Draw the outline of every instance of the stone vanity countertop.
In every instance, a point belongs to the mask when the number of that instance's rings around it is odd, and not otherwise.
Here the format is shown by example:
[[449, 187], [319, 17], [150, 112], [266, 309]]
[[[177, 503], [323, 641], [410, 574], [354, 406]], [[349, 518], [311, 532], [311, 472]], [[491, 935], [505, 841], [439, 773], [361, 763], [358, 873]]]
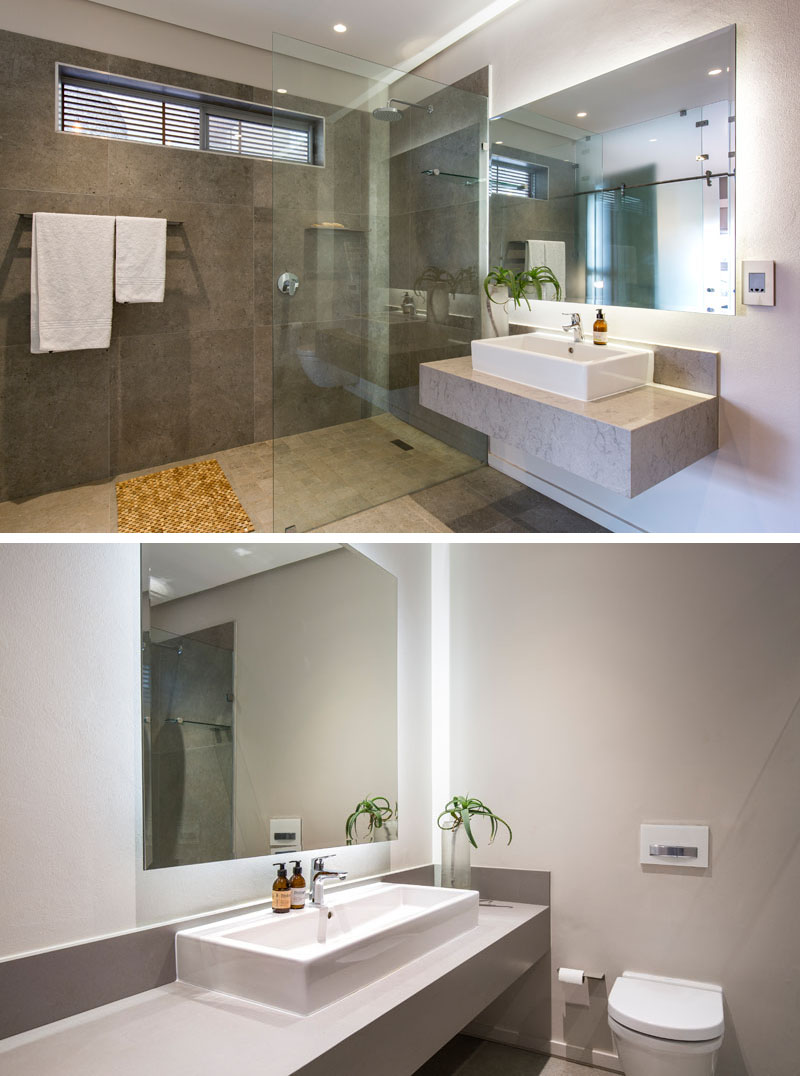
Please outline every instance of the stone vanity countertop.
[[656, 384], [650, 384], [597, 400], [585, 402], [542, 390], [473, 370], [471, 355], [422, 365], [440, 372], [471, 382], [489, 387], [604, 424], [626, 430], [634, 430], [691, 409], [715, 397], [703, 393]]
[[368, 986], [306, 1017], [176, 982], [0, 1041], [0, 1071], [6, 1076], [139, 1076], [144, 1072], [168, 1073], [173, 1076], [213, 1076], [234, 1071], [238, 1076], [288, 1076], [382, 1018], [449, 973], [538, 917], [547, 918], [547, 906], [516, 903], [511, 907], [481, 906], [477, 927]]

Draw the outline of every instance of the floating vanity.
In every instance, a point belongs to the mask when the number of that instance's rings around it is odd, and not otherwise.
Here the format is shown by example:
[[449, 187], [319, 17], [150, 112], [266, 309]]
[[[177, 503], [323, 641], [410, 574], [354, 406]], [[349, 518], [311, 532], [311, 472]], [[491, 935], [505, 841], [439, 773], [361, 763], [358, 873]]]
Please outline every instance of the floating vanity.
[[[262, 909], [177, 933], [179, 976], [214, 982], [216, 989], [179, 980], [0, 1041], [0, 1068], [5, 1076], [139, 1076], [146, 1071], [208, 1075], [234, 1071], [240, 1076], [288, 1076], [295, 1073], [311, 1076], [368, 1069], [372, 1076], [407, 1076], [474, 1019], [548, 953], [550, 929], [548, 905], [518, 902], [513, 898], [546, 891], [537, 872], [475, 870], [499, 903], [478, 906], [479, 892], [444, 890], [427, 885], [374, 883], [326, 897], [332, 929], [324, 947], [315, 941], [319, 908], [277, 917]], [[259, 980], [289, 975], [293, 963], [300, 991], [280, 996], [281, 1006], [254, 1002], [241, 995], [258, 988]], [[226, 981], [225, 960], [244, 956], [250, 958]], [[316, 978], [320, 985], [330, 978], [334, 986], [315, 995], [301, 985]], [[181, 939], [190, 945], [181, 957]]]
[[[517, 333], [501, 341], [474, 341], [475, 363], [470, 355], [420, 365], [420, 403], [430, 409], [619, 494], [632, 498], [718, 449], [718, 354], [713, 352], [625, 342], [609, 347], [620, 359], [609, 380], [593, 378], [581, 353], [569, 368], [560, 353], [569, 342], [565, 339], [556, 351], [551, 332]], [[603, 373], [599, 347], [588, 357], [595, 361], [595, 375]], [[575, 350], [594, 345], [575, 343]], [[547, 385], [545, 389], [522, 380]]]

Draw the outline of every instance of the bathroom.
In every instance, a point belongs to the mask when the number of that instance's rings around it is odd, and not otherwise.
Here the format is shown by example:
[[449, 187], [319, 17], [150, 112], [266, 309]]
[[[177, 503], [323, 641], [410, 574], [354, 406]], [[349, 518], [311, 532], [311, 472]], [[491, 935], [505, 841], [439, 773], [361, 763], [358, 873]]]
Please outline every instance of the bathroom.
[[[786, 203], [794, 184], [795, 133], [770, 102], [792, 81], [784, 50], [800, 33], [795, 14], [733, 0], [721, 15], [681, 0], [665, 13], [637, 9], [637, 33], [631, 36], [628, 7], [615, 1], [590, 36], [565, 35], [563, 17], [530, 0], [503, 0], [492, 6], [380, 9], [349, 0], [331, 20], [268, 6], [175, 3], [166, 14], [154, 0], [13, 0], [0, 16], [3, 239], [0, 310], [4, 328], [0, 463], [0, 528], [6, 533], [268, 532], [795, 533], [800, 515], [797, 366], [786, 352], [799, 314], [790, 282], [798, 260]], [[47, 215], [161, 222], [158, 252], [163, 297], [103, 302], [107, 346], [31, 349], [32, 269], [39, 271], [41, 302], [68, 303], [59, 279], [47, 290]], [[636, 385], [585, 402], [565, 388], [518, 390], [515, 378], [479, 366], [475, 343], [492, 337], [501, 306], [510, 323], [498, 335], [568, 350], [567, 319], [579, 317], [589, 356], [600, 305], [613, 350], [633, 348], [645, 364]], [[560, 302], [530, 286], [517, 303], [486, 303], [486, 274], [564, 257], [540, 249], [552, 239], [565, 248]], [[526, 164], [528, 180], [549, 173], [541, 191], [521, 199], [507, 177]], [[545, 124], [527, 150], [521, 116], [539, 111]], [[635, 156], [621, 165], [620, 131], [641, 133]], [[277, 149], [262, 150], [269, 116], [284, 125]], [[592, 17], [588, 0], [570, 0], [568, 17], [578, 25]], [[147, 125], [154, 106], [165, 115], [159, 136]], [[644, 120], [645, 99], [654, 85], [662, 95]], [[575, 190], [561, 181], [582, 159], [587, 139]], [[117, 269], [125, 261], [117, 224]]]
[[[793, 1076], [800, 1047], [796, 1017], [800, 941], [797, 930], [800, 686], [796, 657], [800, 630], [795, 544], [402, 543], [160, 544], [39, 542], [4, 545], [0, 556], [3, 607], [2, 900], [0, 1071], [11, 1075], [192, 1070], [345, 1072], [361, 1061], [379, 1073], [517, 1073], [574, 1076], [623, 1071], [609, 1023], [612, 991], [624, 970], [722, 987], [724, 1030], [716, 1076]], [[312, 856], [349, 879], [324, 878], [334, 927], [340, 900], [371, 891], [381, 878], [434, 896], [457, 891], [429, 887], [446, 845], [435, 818], [453, 796], [469, 793], [509, 824], [491, 844], [486, 820], [473, 820], [472, 886], [488, 897], [477, 927], [333, 1004], [302, 1017], [176, 977], [173, 933], [207, 931], [221, 918], [264, 916], [279, 860], [298, 859], [310, 884]], [[302, 850], [260, 827], [260, 847], [200, 848], [202, 807], [186, 798], [171, 865], [146, 860], [155, 842], [143, 798], [157, 730], [155, 678], [141, 708], [140, 675], [154, 666], [140, 646], [141, 632], [185, 639], [170, 663], [191, 661], [185, 633], [232, 617], [236, 619], [234, 702], [185, 714], [171, 685], [173, 734], [210, 721], [245, 739], [248, 705], [272, 701], [269, 739], [283, 769], [283, 798], [264, 805], [303, 814]], [[686, 859], [641, 863], [641, 824], [708, 826], [707, 867]], [[395, 816], [392, 839], [344, 841], [344, 810], [362, 795], [386, 794]], [[240, 815], [253, 789], [264, 797], [282, 775], [260, 766], [249, 742], [245, 767], [237, 762], [232, 803]], [[294, 680], [294, 691], [266, 694], [247, 678], [257, 673], [249, 618], [255, 616], [270, 681]], [[516, 926], [510, 951], [499, 938], [512, 916], [531, 913], [537, 933]], [[268, 924], [276, 932], [310, 920], [308, 908]], [[485, 952], [473, 954], [483, 931], [496, 931]], [[563, 983], [568, 968], [586, 972], [584, 983]], [[678, 1066], [626, 1072], [709, 1072]], [[175, 811], [174, 797], [161, 797], [159, 811]], [[334, 779], [348, 778], [340, 807]], [[248, 594], [248, 605], [230, 605], [234, 593]], [[359, 594], [351, 609], [340, 593]], [[216, 800], [205, 805], [216, 826]]]

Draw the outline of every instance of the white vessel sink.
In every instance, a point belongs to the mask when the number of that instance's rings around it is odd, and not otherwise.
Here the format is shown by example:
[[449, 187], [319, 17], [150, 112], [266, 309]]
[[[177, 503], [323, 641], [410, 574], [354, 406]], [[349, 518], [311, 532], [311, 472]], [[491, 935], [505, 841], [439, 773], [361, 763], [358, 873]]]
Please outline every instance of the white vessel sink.
[[651, 381], [653, 376], [653, 352], [647, 349], [613, 344], [598, 346], [589, 341], [574, 343], [571, 336], [537, 332], [501, 338], [473, 341], [471, 345], [473, 370], [582, 401], [590, 401], [639, 387]]
[[376, 883], [337, 894], [327, 894], [324, 915], [327, 934], [325, 942], [317, 941], [321, 910], [313, 905], [301, 910], [277, 915], [267, 909], [176, 933], [176, 946], [178, 980], [304, 1015], [344, 997], [477, 926], [479, 897], [478, 892], [386, 883]]

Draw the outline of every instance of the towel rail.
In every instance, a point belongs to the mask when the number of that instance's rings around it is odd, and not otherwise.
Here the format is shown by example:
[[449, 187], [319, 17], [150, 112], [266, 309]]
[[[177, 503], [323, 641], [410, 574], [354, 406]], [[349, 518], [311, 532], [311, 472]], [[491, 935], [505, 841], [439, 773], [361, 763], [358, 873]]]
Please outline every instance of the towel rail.
[[[183, 221], [173, 220], [167, 220], [167, 227], [178, 227], [183, 225], [185, 223]], [[30, 213], [19, 213], [20, 219], [28, 220], [32, 220], [34, 214]]]

